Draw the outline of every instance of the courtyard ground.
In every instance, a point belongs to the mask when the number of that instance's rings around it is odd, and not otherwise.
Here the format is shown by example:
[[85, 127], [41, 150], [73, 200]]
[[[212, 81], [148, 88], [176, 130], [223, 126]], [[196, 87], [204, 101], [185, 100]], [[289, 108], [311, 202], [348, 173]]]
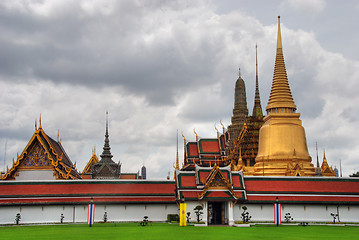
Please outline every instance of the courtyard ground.
[[274, 225], [257, 225], [249, 227], [237, 227], [219, 226], [197, 227], [191, 226], [183, 227], [179, 227], [178, 224], [158, 223], [143, 227], [136, 223], [96, 223], [91, 229], [88, 225], [82, 224], [65, 224], [47, 225], [25, 226], [4, 226], [0, 227], [0, 239], [4, 240], [7, 239], [32, 239], [36, 240], [47, 239], [56, 239], [67, 240], [112, 239], [160, 240], [164, 239], [169, 240], [181, 239], [186, 240], [197, 240], [204, 239], [208, 240], [215, 239], [275, 239], [323, 239], [327, 240], [332, 239], [359, 239], [359, 226], [309, 226], [286, 226], [282, 225], [278, 227]]

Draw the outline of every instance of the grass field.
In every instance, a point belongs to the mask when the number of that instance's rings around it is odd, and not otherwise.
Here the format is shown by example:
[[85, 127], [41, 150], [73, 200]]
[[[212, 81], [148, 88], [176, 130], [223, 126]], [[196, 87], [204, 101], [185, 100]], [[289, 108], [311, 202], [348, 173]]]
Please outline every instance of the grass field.
[[300, 226], [282, 226], [266, 225], [247, 227], [225, 227], [220, 226], [198, 227], [191, 226], [185, 227], [180, 227], [176, 224], [158, 223], [154, 223], [149, 226], [142, 227], [137, 223], [107, 223], [105, 224], [96, 224], [91, 228], [83, 224], [59, 225], [25, 226], [10, 226], [0, 227], [0, 240], [34, 239], [38, 240], [45, 239], [58, 239], [67, 240], [74, 239], [78, 240], [99, 239], [124, 239], [149, 240], [153, 239], [158, 240], [164, 239], [168, 240], [181, 239], [185, 240], [216, 239], [285, 239], [352, 239], [359, 239], [359, 227], [353, 226], [308, 226], [304, 227]]

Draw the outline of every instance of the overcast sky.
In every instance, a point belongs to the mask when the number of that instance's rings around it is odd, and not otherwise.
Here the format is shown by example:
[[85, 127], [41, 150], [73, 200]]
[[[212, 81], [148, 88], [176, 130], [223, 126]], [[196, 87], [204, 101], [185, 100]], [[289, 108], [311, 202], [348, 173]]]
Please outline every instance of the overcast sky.
[[[176, 129], [189, 140], [195, 140], [194, 127], [200, 137], [216, 137], [215, 123], [219, 129], [221, 120], [226, 126], [230, 123], [234, 99], [234, 87], [239, 67], [246, 84], [248, 108], [252, 112], [254, 97], [255, 71], [255, 44], [258, 43], [259, 76], [262, 107], [266, 107], [272, 81], [276, 48], [277, 16], [281, 14], [283, 50], [292, 93], [306, 131], [308, 147], [314, 163], [316, 157], [315, 142], [318, 142], [319, 156], [322, 161], [324, 148], [329, 164], [338, 167], [341, 159], [344, 176], [359, 170], [359, 137], [357, 133], [359, 124], [359, 34], [358, 29], [359, 3], [354, 1], [295, 0], [259, 1], [222, 0], [204, 1], [146, 1], [64, 0], [60, 1], [2, 0], [0, 6], [0, 168], [4, 170], [4, 159], [10, 168], [12, 158], [21, 153], [34, 132], [34, 121], [42, 114], [42, 127], [48, 135], [55, 139], [59, 128], [64, 149], [75, 163], [81, 172], [90, 158], [94, 145], [99, 156], [102, 152], [105, 129], [106, 110], [109, 110], [109, 127], [111, 151], [116, 162], [121, 161], [123, 172], [136, 172], [145, 164], [149, 178], [165, 178], [170, 170], [173, 175], [173, 164], [176, 158]], [[179, 138], [180, 161], [183, 162], [183, 139]]]

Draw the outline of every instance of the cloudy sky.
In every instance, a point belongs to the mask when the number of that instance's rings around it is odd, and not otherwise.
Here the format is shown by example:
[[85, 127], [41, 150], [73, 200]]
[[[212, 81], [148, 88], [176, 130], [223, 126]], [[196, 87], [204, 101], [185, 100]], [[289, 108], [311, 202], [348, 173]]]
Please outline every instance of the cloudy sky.
[[[34, 132], [34, 121], [42, 114], [42, 125], [47, 134], [56, 139], [59, 128], [62, 143], [72, 161], [76, 163], [81, 172], [90, 158], [94, 145], [98, 154], [102, 152], [105, 127], [106, 109], [109, 113], [110, 142], [115, 161], [121, 161], [123, 172], [137, 172], [144, 163], [150, 178], [165, 178], [170, 170], [172, 175], [176, 153], [176, 130], [183, 133], [188, 140], [194, 140], [194, 127], [200, 137], [216, 137], [215, 125], [220, 126], [220, 120], [228, 126], [232, 114], [234, 89], [239, 67], [246, 83], [248, 108], [251, 113], [253, 105], [255, 77], [255, 44], [258, 44], [259, 75], [262, 106], [264, 110], [269, 96], [273, 73], [276, 47], [277, 16], [281, 14], [283, 48], [289, 80], [293, 95], [306, 131], [308, 147], [312, 158], [316, 159], [315, 142], [318, 142], [319, 156], [322, 160], [324, 148], [329, 164], [338, 167], [341, 159], [344, 175], [348, 175], [359, 168], [359, 137], [357, 133], [359, 124], [359, 35], [357, 23], [359, 19], [359, 5], [357, 1], [296, 0], [257, 1], [241, 0], [175, 1], [162, 0], [144, 1], [67, 0], [59, 1], [3, 0], [0, 4], [0, 169], [7, 165], [11, 166], [11, 159], [21, 153]], [[183, 141], [181, 137], [180, 142], [180, 160], [183, 160]]]

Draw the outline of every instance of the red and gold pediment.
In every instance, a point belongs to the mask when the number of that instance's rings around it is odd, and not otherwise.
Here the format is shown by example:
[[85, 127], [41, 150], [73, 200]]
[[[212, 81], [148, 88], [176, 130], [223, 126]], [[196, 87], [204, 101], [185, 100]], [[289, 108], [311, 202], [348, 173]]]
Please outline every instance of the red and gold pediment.
[[204, 198], [212, 194], [211, 193], [211, 192], [216, 192], [217, 196], [221, 192], [225, 193], [224, 197], [225, 196], [230, 198], [237, 199], [237, 197], [233, 190], [233, 187], [229, 180], [226, 179], [223, 174], [218, 165], [215, 165], [212, 170], [209, 174], [206, 180], [206, 183], [202, 192], [198, 198], [202, 200]]
[[208, 184], [208, 188], [211, 189], [223, 189], [228, 188], [227, 184], [228, 184], [226, 180], [223, 175], [220, 171], [217, 171], [211, 180]]
[[29, 149], [29, 154], [24, 158], [19, 167], [19, 169], [37, 169], [41, 168], [42, 169], [51, 169], [53, 168], [51, 163], [49, 159], [45, 153], [45, 149], [36, 141], [31, 147], [31, 149]]

